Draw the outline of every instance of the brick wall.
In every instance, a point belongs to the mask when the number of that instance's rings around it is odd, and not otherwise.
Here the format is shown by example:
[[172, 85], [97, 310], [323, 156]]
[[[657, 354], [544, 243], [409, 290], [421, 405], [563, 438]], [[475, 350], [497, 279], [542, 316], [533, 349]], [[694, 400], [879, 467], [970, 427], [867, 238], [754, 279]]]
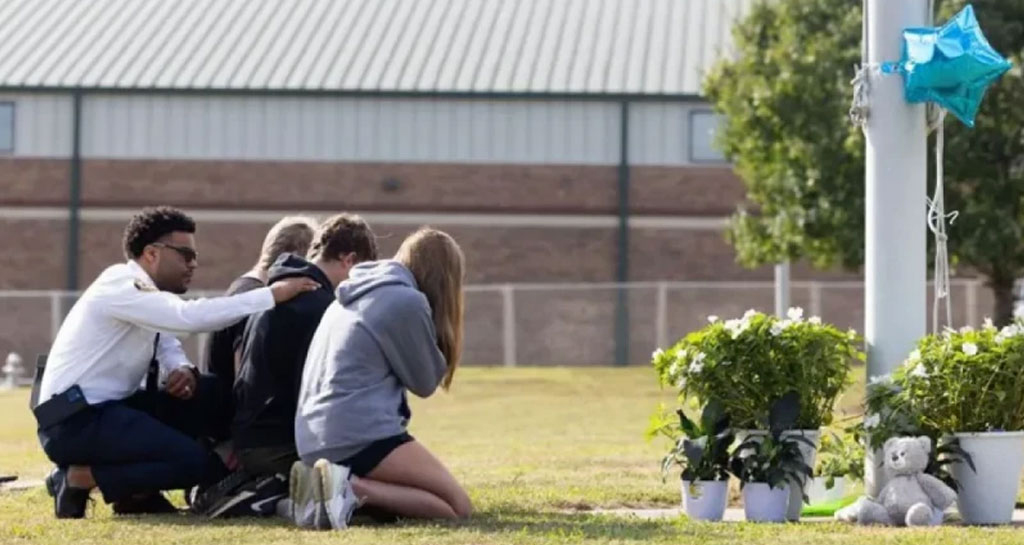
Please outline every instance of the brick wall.
[[[223, 161], [112, 160], [90, 159], [82, 162], [82, 197], [84, 206], [140, 206], [159, 202], [186, 207], [246, 209], [289, 209], [331, 210], [343, 207], [362, 210], [510, 212], [600, 214], [615, 213], [617, 205], [617, 167], [557, 165], [412, 164]], [[633, 213], [704, 215], [728, 214], [743, 197], [742, 184], [727, 167], [634, 167], [631, 171], [631, 200]], [[68, 198], [68, 163], [67, 159], [0, 159], [0, 205], [64, 205]]]

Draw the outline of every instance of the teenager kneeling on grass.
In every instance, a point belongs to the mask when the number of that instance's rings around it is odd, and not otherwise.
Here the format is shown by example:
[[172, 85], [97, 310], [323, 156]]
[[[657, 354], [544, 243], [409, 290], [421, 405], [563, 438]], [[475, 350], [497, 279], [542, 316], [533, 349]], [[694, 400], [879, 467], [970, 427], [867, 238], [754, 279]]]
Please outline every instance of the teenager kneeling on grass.
[[406, 389], [423, 398], [432, 395], [438, 386], [449, 388], [460, 357], [463, 335], [463, 293], [464, 259], [461, 249], [449, 235], [432, 229], [422, 229], [405, 239], [394, 259], [358, 264], [337, 290], [338, 302], [327, 309], [311, 343], [304, 369], [295, 424], [296, 443], [301, 460], [293, 465], [290, 479], [292, 515], [298, 526], [345, 529], [355, 508], [361, 505], [402, 517], [444, 519], [467, 518], [472, 510], [470, 499], [446, 468], [424, 447], [406, 432], [411, 413], [406, 398]]

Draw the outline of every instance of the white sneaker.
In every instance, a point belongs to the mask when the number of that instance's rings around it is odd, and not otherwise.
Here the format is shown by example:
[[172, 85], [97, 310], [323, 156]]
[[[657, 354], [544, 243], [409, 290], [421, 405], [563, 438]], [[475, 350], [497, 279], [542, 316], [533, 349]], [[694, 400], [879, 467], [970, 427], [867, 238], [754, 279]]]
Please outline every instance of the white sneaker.
[[331, 527], [335, 529], [346, 529], [354, 511], [359, 505], [359, 501], [351, 486], [351, 470], [345, 466], [334, 464], [325, 459], [320, 459], [314, 465], [314, 479], [320, 488], [320, 493], [323, 509], [317, 509], [318, 512], [325, 511]]
[[295, 461], [291, 468], [289, 482], [290, 517], [295, 524], [302, 528], [316, 528], [317, 512], [318, 503], [317, 499], [319, 487], [315, 481], [312, 469], [300, 461]]
[[291, 498], [285, 498], [278, 501], [276, 505], [275, 513], [277, 517], [288, 519], [292, 519], [293, 506]]

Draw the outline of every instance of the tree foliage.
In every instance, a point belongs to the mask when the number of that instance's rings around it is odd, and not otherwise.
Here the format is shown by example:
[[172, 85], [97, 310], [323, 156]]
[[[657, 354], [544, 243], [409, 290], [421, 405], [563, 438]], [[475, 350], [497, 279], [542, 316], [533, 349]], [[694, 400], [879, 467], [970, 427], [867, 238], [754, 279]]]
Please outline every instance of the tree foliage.
[[[704, 92], [725, 120], [718, 143], [744, 181], [753, 210], [740, 210], [734, 215], [728, 236], [742, 265], [755, 266], [787, 260], [806, 260], [821, 268], [858, 269], [864, 262], [864, 140], [860, 130], [847, 120], [854, 66], [860, 62], [861, 3], [847, 0], [776, 0], [756, 2], [748, 16], [737, 24], [733, 33], [738, 55], [721, 60], [708, 74]], [[949, 231], [949, 250], [953, 261], [985, 276], [997, 298], [995, 313], [998, 323], [1010, 321], [1013, 282], [1024, 273], [1024, 80], [1020, 69], [1024, 58], [1024, 0], [973, 0], [977, 17], [992, 46], [1013, 61], [1015, 67], [989, 90], [972, 130], [950, 116], [946, 122], [945, 184], [947, 209], [961, 212]], [[939, 4], [936, 21], [943, 22], [966, 4], [966, 0], [947, 0]]]

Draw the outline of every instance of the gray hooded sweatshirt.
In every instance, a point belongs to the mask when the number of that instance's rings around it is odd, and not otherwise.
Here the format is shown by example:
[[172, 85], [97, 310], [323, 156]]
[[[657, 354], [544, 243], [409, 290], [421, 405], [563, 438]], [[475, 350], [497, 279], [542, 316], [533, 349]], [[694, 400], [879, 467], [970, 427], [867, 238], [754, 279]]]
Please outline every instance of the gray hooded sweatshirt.
[[436, 390], [446, 372], [446, 362], [439, 349], [430, 306], [424, 294], [418, 290], [412, 273], [396, 260], [360, 263], [350, 271], [349, 279], [341, 283], [336, 292], [337, 302], [330, 305], [321, 320], [310, 345], [304, 368], [295, 421], [295, 437], [298, 454], [309, 465], [321, 457], [338, 463], [354, 455], [375, 441], [403, 433], [411, 416], [406, 399], [406, 389], [421, 397], [428, 397]]

